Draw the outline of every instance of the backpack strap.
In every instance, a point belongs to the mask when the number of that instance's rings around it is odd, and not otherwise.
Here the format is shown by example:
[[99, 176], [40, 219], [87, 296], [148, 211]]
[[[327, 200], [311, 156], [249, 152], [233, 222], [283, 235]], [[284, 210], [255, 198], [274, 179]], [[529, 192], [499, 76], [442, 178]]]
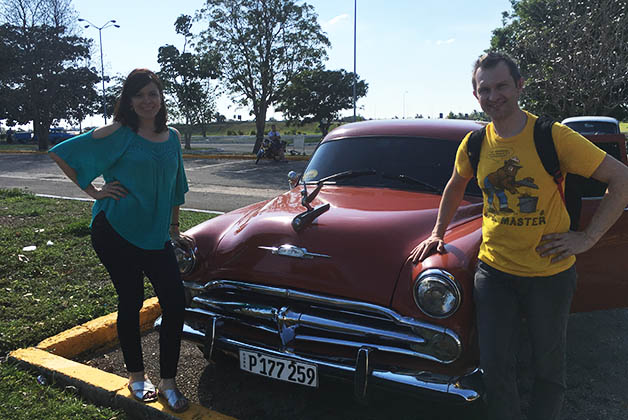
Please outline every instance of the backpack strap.
[[482, 129], [472, 131], [468, 139], [467, 144], [467, 154], [475, 176], [477, 179], [477, 173], [482, 143], [486, 133], [486, 127], [480, 128]]
[[[560, 170], [560, 165], [552, 135], [552, 129], [553, 125], [556, 121], [547, 116], [542, 116], [537, 119], [534, 128], [534, 140], [536, 149], [545, 170], [553, 177], [554, 181], [557, 185], [558, 192], [570, 216], [571, 221], [570, 230], [577, 230], [580, 216], [581, 204], [581, 194], [577, 187], [578, 183], [570, 173], [565, 179]], [[562, 186], [565, 182], [565, 186], [564, 193]]]
[[[558, 158], [552, 136], [552, 127], [555, 121], [551, 118], [546, 116], [542, 116], [537, 119], [534, 128], [534, 141], [537, 152], [545, 169], [553, 178], [556, 184], [560, 186], [564, 180], [564, 178], [561, 172]], [[560, 195], [564, 203], [565, 200], [561, 189]]]

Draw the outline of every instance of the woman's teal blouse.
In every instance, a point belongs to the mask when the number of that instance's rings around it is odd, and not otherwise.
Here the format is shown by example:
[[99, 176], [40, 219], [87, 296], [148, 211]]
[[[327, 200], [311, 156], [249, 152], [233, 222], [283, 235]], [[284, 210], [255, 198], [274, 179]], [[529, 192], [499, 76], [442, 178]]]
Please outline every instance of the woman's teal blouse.
[[123, 126], [109, 136], [97, 139], [93, 138], [93, 130], [67, 140], [50, 149], [76, 171], [79, 185], [84, 189], [101, 174], [106, 182], [118, 181], [127, 191], [127, 196], [118, 200], [108, 198], [97, 200], [92, 209], [92, 220], [102, 210], [114, 230], [132, 244], [140, 248], [150, 250], [163, 249], [166, 241], [170, 239], [169, 230], [173, 206], [178, 206], [184, 203], [184, 194], [189, 190], [183, 164], [179, 139], [175, 131], [171, 129], [168, 140], [161, 143], [152, 142], [140, 136], [129, 127]]

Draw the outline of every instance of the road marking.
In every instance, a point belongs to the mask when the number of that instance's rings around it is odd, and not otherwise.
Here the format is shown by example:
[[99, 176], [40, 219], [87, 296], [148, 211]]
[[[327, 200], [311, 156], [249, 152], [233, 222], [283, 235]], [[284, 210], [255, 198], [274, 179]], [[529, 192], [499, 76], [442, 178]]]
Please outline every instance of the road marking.
[[258, 197], [268, 199], [285, 193], [288, 189], [287, 186], [285, 190], [252, 188], [231, 186], [211, 185], [205, 185], [201, 186], [191, 185], [189, 187], [190, 192], [203, 193], [210, 193]]
[[66, 177], [62, 175], [54, 174], [45, 174], [39, 173], [36, 177], [27, 175], [21, 175], [17, 174], [5, 175], [7, 174], [0, 175], [1, 178], [19, 179], [30, 180], [51, 180], [67, 182], [73, 182]]
[[[61, 196], [46, 194], [34, 194], [35, 196], [45, 198], [49, 198], [67, 200], [94, 202], [95, 200], [91, 198], [81, 198], [73, 197]], [[225, 214], [225, 212], [218, 211], [189, 208], [182, 207], [181, 210], [189, 211], [194, 212], [200, 213], [215, 214]]]
[[[17, 174], [5, 175], [0, 175], [0, 178], [15, 179], [28, 180], [33, 181], [38, 180], [47, 181], [60, 182], [73, 183], [73, 181], [63, 175], [53, 174], [40, 173], [36, 176], [22, 175]], [[103, 185], [104, 181], [102, 175], [94, 180], [95, 185]]]
[[188, 171], [195, 171], [195, 170], [211, 168], [216, 168], [224, 166], [229, 166], [242, 163], [242, 161], [235, 161], [233, 162], [219, 163], [211, 165], [205, 165], [193, 167], [190, 167], [190, 165], [186, 165], [185, 170]]

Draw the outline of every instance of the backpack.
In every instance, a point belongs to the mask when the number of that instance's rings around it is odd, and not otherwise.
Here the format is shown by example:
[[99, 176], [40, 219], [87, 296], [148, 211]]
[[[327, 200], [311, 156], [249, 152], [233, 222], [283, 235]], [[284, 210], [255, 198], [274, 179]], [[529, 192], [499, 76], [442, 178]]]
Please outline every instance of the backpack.
[[[537, 119], [534, 128], [534, 141], [536, 150], [545, 170], [554, 180], [557, 185], [558, 191], [570, 217], [570, 230], [577, 230], [579, 222], [581, 210], [581, 192], [578, 186], [580, 184], [577, 179], [579, 176], [571, 174], [567, 174], [566, 180], [562, 175], [551, 131], [552, 127], [555, 122], [551, 117], [542, 116]], [[476, 178], [477, 180], [477, 171], [482, 143], [486, 133], [486, 126], [481, 129], [473, 131], [469, 137], [467, 145], [467, 153]], [[565, 191], [563, 195], [562, 183], [565, 182]]]

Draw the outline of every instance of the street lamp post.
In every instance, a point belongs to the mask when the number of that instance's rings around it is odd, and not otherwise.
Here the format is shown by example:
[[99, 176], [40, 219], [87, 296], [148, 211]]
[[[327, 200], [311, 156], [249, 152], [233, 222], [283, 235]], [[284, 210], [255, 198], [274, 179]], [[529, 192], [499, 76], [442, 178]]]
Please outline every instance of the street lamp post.
[[120, 25], [116, 24], [116, 20], [110, 20], [100, 27], [83, 18], [79, 18], [78, 21], [88, 23], [83, 27], [87, 28], [92, 27], [99, 31], [99, 42], [100, 48], [101, 68], [102, 90], [102, 97], [104, 118], [105, 126], [107, 123], [107, 116], [106, 97], [105, 90], [104, 67], [103, 57], [102, 40], [102, 30], [109, 27], [115, 27], [119, 29]]
[[354, 40], [353, 38], [354, 44], [354, 51], [353, 62], [354, 66], [353, 73], [353, 122], [357, 121], [356, 108], [356, 84], [357, 80], [356, 71], [356, 37], [357, 15], [357, 0], [354, 0]]
[[407, 89], [405, 92], [404, 90], [403, 97], [403, 110], [402, 119], [405, 119], [405, 102], [406, 104], [405, 99], [407, 93], [408, 93]]

